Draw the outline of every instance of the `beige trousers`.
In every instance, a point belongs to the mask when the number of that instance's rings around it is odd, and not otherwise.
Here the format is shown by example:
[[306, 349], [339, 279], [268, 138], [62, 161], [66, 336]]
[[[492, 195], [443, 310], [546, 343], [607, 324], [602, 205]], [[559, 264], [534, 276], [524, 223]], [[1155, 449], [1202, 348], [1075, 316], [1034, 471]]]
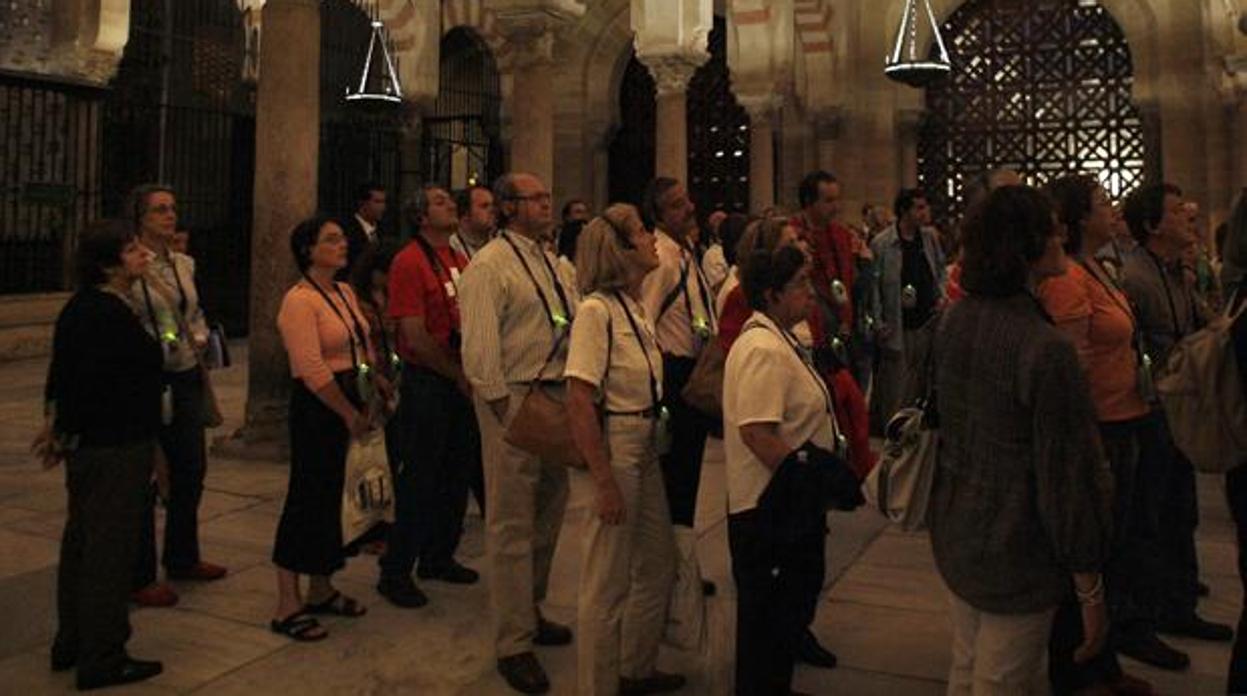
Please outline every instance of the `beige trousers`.
[[[562, 523], [568, 495], [568, 478], [565, 466], [544, 461], [503, 441], [506, 425], [499, 421], [487, 403], [477, 397], [475, 404], [480, 427], [486, 494], [486, 557], [489, 570], [490, 596], [493, 613], [496, 653], [499, 659], [530, 651], [537, 628], [538, 603], [545, 599], [552, 560]], [[513, 386], [505, 423], [514, 417], [527, 390], [527, 386]]]
[[1049, 693], [1047, 674], [1047, 650], [1055, 608], [1038, 613], [1011, 615], [995, 614], [979, 611], [949, 592], [953, 634], [952, 659], [947, 692], [948, 696], [1043, 696]]
[[655, 420], [616, 416], [606, 420], [606, 434], [613, 475], [623, 497], [625, 518], [621, 525], [604, 525], [592, 504], [585, 523], [579, 591], [578, 694], [598, 696], [617, 694], [620, 676], [637, 679], [650, 676], [654, 670], [676, 566], [674, 536], [654, 439]]

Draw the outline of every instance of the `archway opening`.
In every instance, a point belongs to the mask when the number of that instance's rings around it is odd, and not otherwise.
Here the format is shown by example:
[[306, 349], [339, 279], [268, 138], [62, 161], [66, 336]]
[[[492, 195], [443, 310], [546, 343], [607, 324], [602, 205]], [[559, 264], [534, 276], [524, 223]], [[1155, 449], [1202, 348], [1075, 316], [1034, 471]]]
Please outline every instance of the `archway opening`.
[[1019, 171], [1027, 182], [1038, 186], [1063, 174], [1084, 173], [1097, 176], [1112, 199], [1117, 200], [1144, 181], [1149, 166], [1144, 127], [1138, 108], [1132, 101], [1133, 68], [1130, 50], [1120, 26], [1097, 0], [1038, 0], [1022, 3], [999, 0], [968, 0], [941, 26], [954, 68], [950, 79], [926, 90], [926, 110], [918, 147], [919, 183], [928, 194], [937, 219], [946, 224], [963, 214], [965, 185], [980, 173], [1003, 166]]
[[426, 179], [454, 190], [477, 184], [489, 185], [503, 170], [503, 152], [500, 140], [500, 109], [501, 101], [498, 70], [490, 49], [473, 30], [467, 27], [455, 27], [441, 39], [439, 95], [431, 111], [424, 119], [424, 162]]

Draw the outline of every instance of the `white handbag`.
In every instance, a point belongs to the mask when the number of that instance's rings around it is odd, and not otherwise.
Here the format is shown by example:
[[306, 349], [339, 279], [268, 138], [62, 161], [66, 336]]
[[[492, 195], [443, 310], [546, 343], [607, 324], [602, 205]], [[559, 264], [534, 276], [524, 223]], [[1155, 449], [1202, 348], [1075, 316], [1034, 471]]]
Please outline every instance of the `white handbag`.
[[907, 531], [919, 531], [926, 528], [930, 496], [936, 472], [939, 443], [938, 428], [929, 420], [928, 407], [903, 407], [887, 424], [883, 454], [878, 464], [867, 477], [862, 487], [863, 497], [891, 521]]
[[341, 514], [343, 545], [348, 545], [382, 522], [392, 523], [395, 519], [393, 483], [388, 461], [383, 428], [377, 428], [356, 439], [352, 439], [347, 455]]

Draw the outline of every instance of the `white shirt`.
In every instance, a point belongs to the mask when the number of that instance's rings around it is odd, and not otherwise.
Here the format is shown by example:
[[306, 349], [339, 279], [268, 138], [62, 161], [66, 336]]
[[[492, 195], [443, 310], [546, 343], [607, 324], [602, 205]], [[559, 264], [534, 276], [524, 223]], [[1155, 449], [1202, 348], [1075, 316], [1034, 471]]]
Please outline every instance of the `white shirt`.
[[[659, 266], [647, 275], [641, 287], [642, 302], [648, 314], [654, 318], [658, 343], [663, 353], [683, 357], [697, 357], [703, 341], [694, 334], [694, 321], [703, 322], [711, 334], [717, 333], [717, 319], [711, 306], [710, 287], [692, 253], [676, 241], [663, 230], [658, 229], [656, 243]], [[685, 282], [665, 311], [661, 311], [664, 300], [679, 287], [682, 276]]]
[[715, 301], [716, 315], [721, 316], [724, 310], [728, 297], [734, 289], [740, 285], [738, 267], [733, 265], [729, 270], [728, 274], [718, 292]]
[[702, 258], [702, 269], [711, 289], [718, 289], [727, 277], [729, 272], [729, 267], [724, 254], [722, 243], [715, 243], [706, 250]]
[[369, 242], [374, 242], [376, 239], [376, 225], [375, 225], [364, 218], [357, 213], [355, 217], [360, 224]]
[[[642, 306], [625, 293], [620, 292], [624, 305], [612, 294], [595, 292], [581, 302], [572, 329], [565, 376], [578, 378], [596, 387], [607, 412], [632, 413], [656, 407], [654, 391], [661, 400], [663, 373], [662, 357], [657, 345], [653, 325]], [[639, 334], [635, 332], [626, 312], [630, 312]], [[651, 379], [655, 381], [651, 392]]]
[[478, 245], [474, 245], [465, 237], [459, 231], [451, 235], [449, 242], [451, 248], [471, 261], [473, 257], [491, 241], [493, 236]]
[[[176, 336], [176, 342], [160, 342], [166, 347], [164, 369], [169, 372], [183, 372], [196, 366], [195, 346], [207, 342], [209, 331], [200, 303], [195, 282], [195, 261], [191, 256], [170, 250], [166, 256], [157, 255], [149, 265], [147, 277], [135, 282], [131, 290], [132, 305], [139, 309], [142, 322], [149, 332], [159, 340], [164, 336]], [[182, 314], [190, 336], [181, 330], [178, 314]]]
[[773, 472], [745, 445], [740, 432], [742, 426], [763, 423], [778, 424], [778, 436], [793, 450], [808, 442], [834, 452], [837, 432], [830, 393], [812, 366], [804, 361], [781, 329], [763, 313], [755, 312], [745, 324], [727, 357], [724, 379], [724, 435], [729, 513], [736, 513], [755, 508], [760, 496], [770, 482]]

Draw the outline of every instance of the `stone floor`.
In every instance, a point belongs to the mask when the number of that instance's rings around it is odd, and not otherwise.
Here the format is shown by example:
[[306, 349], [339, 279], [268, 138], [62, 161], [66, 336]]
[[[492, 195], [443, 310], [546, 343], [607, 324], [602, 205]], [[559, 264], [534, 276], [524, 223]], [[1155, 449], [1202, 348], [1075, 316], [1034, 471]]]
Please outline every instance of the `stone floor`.
[[[509, 694], [492, 665], [484, 585], [461, 588], [423, 582], [432, 602], [415, 612], [393, 609], [374, 592], [375, 558], [356, 557], [338, 579], [341, 588], [368, 603], [370, 614], [359, 620], [328, 620], [331, 638], [313, 645], [293, 644], [267, 630], [275, 589], [268, 556], [287, 478], [284, 464], [212, 458], [200, 520], [206, 558], [230, 566], [228, 578], [209, 585], [176, 584], [183, 600], [176, 608], [135, 610], [130, 648], [135, 655], [163, 659], [165, 673], [143, 685], [116, 691], [139, 694], [202, 692], [217, 694]], [[841, 667], [830, 672], [798, 667], [795, 687], [818, 694], [942, 694], [949, 658], [949, 634], [945, 596], [925, 537], [887, 529], [871, 510], [834, 515], [830, 522], [827, 586], [815, 627], [823, 642], [840, 655]], [[39, 421], [44, 360], [0, 363], [0, 526], [0, 694], [40, 694], [70, 692], [73, 678], [48, 671], [48, 644], [54, 621], [54, 577], [65, 504], [62, 471], [40, 471], [25, 449]], [[698, 529], [704, 572], [721, 590], [709, 603], [710, 641], [702, 656], [663, 650], [662, 665], [690, 675], [686, 694], [723, 694], [731, 666], [734, 604], [727, 559], [722, 461], [711, 455], [704, 470]], [[1204, 577], [1213, 590], [1201, 609], [1207, 617], [1232, 622], [1240, 608], [1233, 535], [1217, 479], [1200, 481], [1203, 519], [1198, 542]], [[1192, 655], [1192, 668], [1184, 674], [1161, 673], [1125, 660], [1127, 669], [1151, 680], [1165, 694], [1222, 694], [1229, 647], [1176, 639], [1172, 642]], [[546, 612], [560, 621], [574, 621], [579, 528], [586, 510], [585, 488], [575, 485], [556, 559]], [[228, 421], [220, 434], [238, 426], [245, 392], [245, 369], [238, 366], [217, 374], [217, 388]], [[576, 665], [574, 648], [539, 649], [557, 694], [574, 694]], [[483, 570], [480, 517], [470, 511], [460, 560]], [[244, 345], [234, 351], [245, 360]]]

